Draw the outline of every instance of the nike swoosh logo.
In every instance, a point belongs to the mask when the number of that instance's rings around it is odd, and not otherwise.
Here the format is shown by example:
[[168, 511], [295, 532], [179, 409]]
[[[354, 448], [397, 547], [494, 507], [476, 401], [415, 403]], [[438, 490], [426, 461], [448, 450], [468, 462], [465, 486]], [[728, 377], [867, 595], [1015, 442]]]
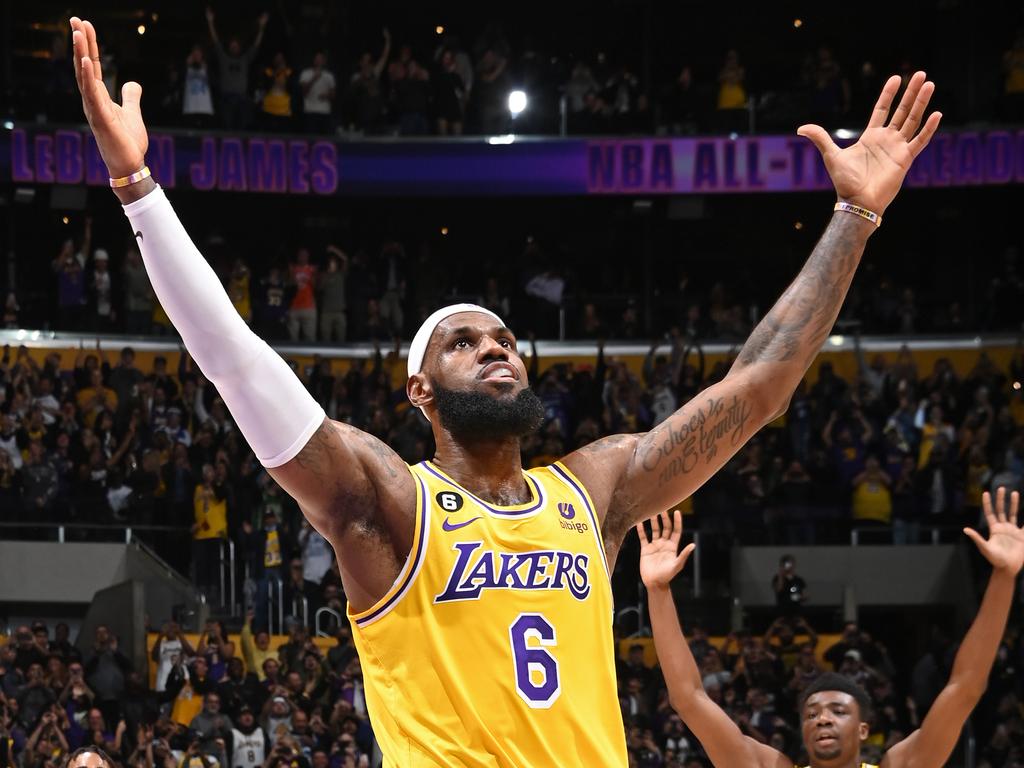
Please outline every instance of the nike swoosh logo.
[[454, 531], [469, 525], [482, 517], [479, 516], [460, 523], [450, 523], [448, 518], [446, 517], [442, 525], [443, 530], [449, 532]]
[[141, 231], [136, 231], [134, 234], [137, 239], [141, 242], [145, 241], [144, 240], [144, 237]]

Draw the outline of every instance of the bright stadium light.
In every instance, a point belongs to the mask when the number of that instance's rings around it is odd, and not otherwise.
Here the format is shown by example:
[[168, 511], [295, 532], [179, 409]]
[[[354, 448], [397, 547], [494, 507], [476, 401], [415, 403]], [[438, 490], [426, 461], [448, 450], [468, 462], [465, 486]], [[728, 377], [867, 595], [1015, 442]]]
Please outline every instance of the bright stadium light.
[[508, 102], [508, 106], [510, 114], [514, 118], [523, 112], [527, 106], [527, 96], [525, 92], [521, 90], [515, 90], [509, 93]]

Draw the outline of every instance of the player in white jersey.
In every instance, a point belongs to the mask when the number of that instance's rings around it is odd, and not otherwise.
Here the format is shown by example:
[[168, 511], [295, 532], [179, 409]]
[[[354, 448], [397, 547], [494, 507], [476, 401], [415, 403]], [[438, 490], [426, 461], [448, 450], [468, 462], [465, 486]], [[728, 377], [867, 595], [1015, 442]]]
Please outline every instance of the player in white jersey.
[[247, 704], [239, 709], [235, 728], [231, 729], [231, 743], [229, 752], [231, 756], [230, 768], [258, 768], [264, 762], [269, 741], [264, 731], [256, 721], [252, 710]]

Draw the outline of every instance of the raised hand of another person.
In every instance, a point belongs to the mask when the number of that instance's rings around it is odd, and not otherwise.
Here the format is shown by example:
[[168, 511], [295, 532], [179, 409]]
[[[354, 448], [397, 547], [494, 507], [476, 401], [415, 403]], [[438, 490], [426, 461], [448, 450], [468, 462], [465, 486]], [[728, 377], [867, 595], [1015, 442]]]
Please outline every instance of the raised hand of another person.
[[977, 531], [966, 527], [963, 532], [972, 539], [984, 557], [990, 562], [994, 569], [1015, 576], [1024, 565], [1024, 531], [1017, 524], [1019, 501], [1020, 497], [1017, 491], [1011, 492], [1008, 513], [1006, 505], [1006, 489], [1001, 487], [997, 490], [995, 507], [993, 509], [992, 496], [987, 492], [983, 494], [983, 510], [990, 537], [986, 540]]
[[939, 125], [941, 113], [933, 112], [922, 122], [924, 114], [934, 90], [934, 83], [927, 81], [923, 70], [912, 75], [902, 99], [887, 124], [891, 104], [900, 88], [901, 78], [894, 75], [887, 81], [875, 106], [867, 126], [856, 143], [843, 149], [838, 147], [824, 128], [813, 124], [801, 125], [796, 133], [811, 140], [820, 152], [840, 200], [855, 204], [881, 215], [897, 194], [914, 159], [927, 145]]
[[648, 589], [668, 587], [671, 581], [682, 569], [695, 548], [695, 544], [691, 543], [679, 553], [678, 548], [683, 529], [682, 516], [678, 509], [671, 514], [661, 513], [650, 519], [652, 532], [649, 540], [642, 523], [635, 526], [641, 542], [640, 569], [641, 578]]
[[115, 178], [127, 176], [140, 170], [144, 165], [148, 139], [140, 108], [142, 88], [136, 81], [125, 82], [121, 89], [122, 102], [119, 106], [111, 99], [103, 82], [96, 32], [91, 22], [72, 16], [71, 21], [74, 52], [75, 75], [82, 98], [84, 111], [102, 157], [111, 176]]

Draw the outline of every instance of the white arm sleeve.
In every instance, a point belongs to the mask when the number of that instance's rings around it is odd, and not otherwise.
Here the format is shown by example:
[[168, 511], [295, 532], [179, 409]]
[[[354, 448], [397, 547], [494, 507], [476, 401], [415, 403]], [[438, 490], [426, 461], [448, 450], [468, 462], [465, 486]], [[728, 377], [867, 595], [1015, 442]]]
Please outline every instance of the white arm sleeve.
[[158, 299], [204, 375], [214, 384], [258, 459], [266, 467], [277, 467], [287, 462], [299, 452], [322, 423], [326, 415], [282, 358], [248, 328], [236, 311], [213, 270], [191, 240], [160, 187], [124, 207], [140, 249], [151, 282]]

